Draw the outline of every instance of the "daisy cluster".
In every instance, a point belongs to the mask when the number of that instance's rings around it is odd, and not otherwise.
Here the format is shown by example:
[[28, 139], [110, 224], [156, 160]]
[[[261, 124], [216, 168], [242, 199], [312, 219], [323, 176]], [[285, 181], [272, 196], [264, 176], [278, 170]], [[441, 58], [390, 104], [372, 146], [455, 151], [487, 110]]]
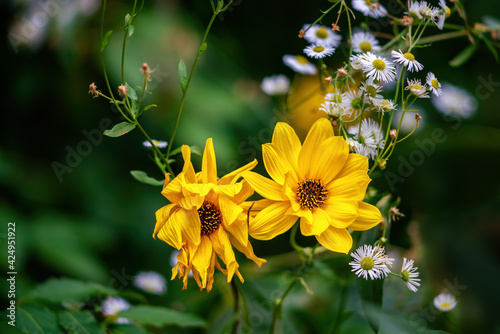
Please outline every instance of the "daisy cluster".
[[350, 255], [354, 258], [354, 261], [349, 262], [353, 272], [359, 277], [372, 280], [385, 278], [390, 274], [400, 277], [406, 285], [410, 291], [416, 292], [420, 283], [419, 274], [417, 271], [418, 268], [413, 266], [413, 260], [408, 260], [404, 258], [400, 274], [393, 274], [390, 268], [395, 260], [386, 255], [384, 247], [368, 245], [363, 245]]

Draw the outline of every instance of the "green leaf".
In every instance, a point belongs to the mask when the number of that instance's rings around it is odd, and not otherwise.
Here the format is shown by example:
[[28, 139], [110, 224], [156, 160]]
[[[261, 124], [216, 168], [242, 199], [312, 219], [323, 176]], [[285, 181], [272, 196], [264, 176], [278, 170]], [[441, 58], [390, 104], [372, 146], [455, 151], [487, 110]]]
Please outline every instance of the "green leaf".
[[138, 325], [134, 324], [118, 324], [120, 325], [115, 325], [111, 330], [111, 334], [148, 334], [148, 332], [142, 327]]
[[179, 62], [178, 67], [178, 71], [181, 87], [183, 92], [185, 92], [187, 85], [187, 72], [186, 67], [182, 59]]
[[16, 315], [16, 326], [19, 331], [23, 333], [36, 334], [55, 334], [64, 333], [58, 325], [56, 315], [45, 306], [40, 304], [32, 303], [27, 303], [17, 306]]
[[[191, 153], [200, 156], [202, 156], [202, 152], [200, 148], [198, 146], [194, 145], [195, 146], [190, 146]], [[170, 156], [172, 156], [181, 153], [181, 147], [179, 147], [170, 152]]]
[[65, 329], [67, 333], [92, 334], [106, 334], [105, 328], [99, 325], [93, 315], [88, 311], [79, 312], [67, 311], [61, 311], [58, 313], [59, 319], [59, 324]]
[[112, 32], [112, 30], [109, 30], [106, 34], [103, 40], [102, 41], [101, 50], [104, 50], [109, 43], [111, 38]]
[[475, 44], [471, 44], [469, 45], [458, 54], [449, 62], [450, 66], [454, 67], [458, 67], [463, 65], [464, 64], [473, 56], [477, 49], [477, 43]]
[[499, 62], [499, 58], [498, 53], [496, 49], [491, 42], [487, 37], [483, 37], [482, 39], [485, 43], [486, 45], [493, 55], [497, 63]]
[[134, 306], [118, 313], [118, 317], [125, 317], [145, 325], [151, 325], [161, 327], [169, 325], [176, 325], [182, 327], [206, 327], [206, 323], [204, 320], [193, 314], [183, 313], [162, 307], [154, 306], [144, 306]]
[[110, 130], [106, 130], [104, 131], [104, 135], [111, 137], [118, 137], [123, 135], [129, 132], [134, 129], [137, 125], [130, 123], [126, 122], [122, 122], [117, 124]]
[[133, 170], [129, 172], [131, 173], [131, 175], [139, 182], [155, 186], [162, 186], [164, 185], [164, 181], [155, 179], [156, 178], [149, 177], [146, 172], [137, 170]]
[[115, 290], [111, 288], [103, 286], [97, 283], [91, 282], [86, 282], [74, 279], [66, 278], [51, 278], [34, 289], [29, 295], [31, 297], [40, 299], [55, 303], [68, 302], [75, 302], [82, 301], [94, 295], [105, 295], [116, 294]]
[[127, 89], [127, 97], [128, 97], [134, 101], [136, 101], [138, 100], [137, 95], [134, 89], [127, 84], [129, 83], [125, 83], [125, 85]]
[[128, 28], [128, 36], [131, 37], [133, 35], [134, 31], [134, 26], [132, 25], [131, 24]]
[[157, 105], [156, 104], [152, 104], [147, 106], [142, 110], [145, 111], [153, 107], [155, 107], [156, 109]]

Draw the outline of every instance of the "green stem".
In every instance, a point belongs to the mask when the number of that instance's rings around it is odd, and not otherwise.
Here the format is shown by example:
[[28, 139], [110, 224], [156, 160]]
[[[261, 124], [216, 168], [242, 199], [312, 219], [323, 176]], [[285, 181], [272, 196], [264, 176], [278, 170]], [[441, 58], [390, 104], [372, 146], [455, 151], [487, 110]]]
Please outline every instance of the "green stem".
[[422, 37], [418, 43], [419, 44], [426, 44], [449, 39], [462, 37], [467, 35], [465, 34], [467, 34], [465, 30], [459, 30], [461, 31], [456, 31], [430, 36], [423, 38]]
[[124, 69], [125, 59], [125, 53], [128, 36], [129, 26], [133, 23], [134, 19], [137, 0], [134, 0], [134, 4], [133, 6], [131, 18], [129, 23], [125, 28], [124, 38], [122, 48], [121, 67], [121, 71], [122, 85], [125, 85]]
[[[173, 146], [174, 140], [179, 123], [182, 111], [187, 94], [196, 66], [201, 55], [206, 47], [206, 39], [213, 23], [218, 14], [222, 11], [218, 6], [212, 16], [207, 28], [206, 29], [202, 40], [198, 49], [197, 55], [193, 64], [186, 86], [184, 90], [177, 114], [172, 134], [168, 144], [167, 154], [166, 155], [167, 159], [169, 158], [171, 150]], [[169, 170], [172, 169], [168, 166]]]
[[298, 280], [299, 279], [295, 278], [290, 281], [290, 282], [287, 288], [283, 294], [279, 299], [275, 300], [274, 305], [271, 324], [269, 331], [270, 334], [274, 334], [276, 329], [276, 324], [277, 320], [281, 315], [281, 309], [283, 301], [298, 281]]

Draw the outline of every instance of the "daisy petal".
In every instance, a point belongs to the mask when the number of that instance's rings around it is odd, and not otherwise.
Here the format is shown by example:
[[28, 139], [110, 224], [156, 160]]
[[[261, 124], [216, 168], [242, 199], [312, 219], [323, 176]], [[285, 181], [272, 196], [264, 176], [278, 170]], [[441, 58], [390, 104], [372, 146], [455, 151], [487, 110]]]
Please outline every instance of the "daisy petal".
[[214, 151], [212, 138], [207, 139], [205, 148], [202, 161], [202, 179], [203, 183], [217, 183], [217, 171], [215, 155]]
[[228, 174], [227, 174], [218, 181], [218, 185], [225, 185], [230, 184], [236, 182], [237, 178], [239, 178], [240, 174], [246, 171], [248, 171], [254, 168], [257, 164], [258, 163], [256, 159], [253, 160], [253, 161], [235, 170]]
[[300, 226], [301, 234], [305, 236], [320, 235], [330, 226], [330, 218], [328, 214], [323, 210], [317, 207], [312, 214], [312, 223], [309, 223], [307, 220], [303, 219], [300, 220]]
[[156, 217], [156, 222], [155, 229], [153, 233], [153, 238], [155, 238], [155, 236], [161, 229], [169, 218], [172, 212], [176, 207], [176, 203], [173, 203], [165, 206], [156, 211], [155, 215]]
[[237, 205], [229, 199], [223, 196], [219, 196], [219, 207], [224, 218], [224, 224], [227, 226], [231, 225], [242, 211], [244, 210], [239, 206]]
[[174, 218], [177, 213], [173, 213], [161, 229], [157, 235], [159, 239], [167, 243], [173, 247], [177, 249], [181, 248], [183, 244], [181, 229], [177, 222], [178, 221]]
[[252, 187], [255, 191], [265, 198], [277, 201], [282, 201], [281, 190], [281, 186], [277, 183], [272, 180], [266, 178], [254, 172], [248, 171], [241, 174], [244, 178]]
[[344, 198], [340, 200], [329, 198], [326, 204], [325, 210], [328, 214], [330, 218], [330, 225], [337, 228], [345, 228], [349, 226], [356, 220], [358, 213], [358, 202]]
[[182, 172], [184, 175], [187, 184], [188, 183], [195, 183], [196, 181], [195, 174], [193, 166], [191, 162], [191, 152], [189, 146], [185, 145], [182, 145], [181, 150], [184, 161], [184, 166]]
[[334, 135], [333, 128], [331, 124], [326, 118], [322, 118], [315, 122], [311, 128], [305, 140], [301, 150], [299, 154], [298, 162], [299, 178], [304, 179], [310, 176], [312, 163], [315, 152], [321, 144], [324, 141]]
[[207, 273], [211, 258], [212, 254], [212, 246], [210, 241], [207, 236], [202, 236], [201, 239], [200, 244], [197, 249], [192, 261], [193, 266], [199, 273], [201, 277], [201, 284], [200, 288], [205, 288], [207, 281]]
[[182, 234], [197, 247], [200, 243], [201, 229], [201, 224], [197, 210], [195, 209], [190, 210], [180, 209], [173, 215], [171, 219], [175, 221], [176, 225], [181, 227]]
[[253, 260], [258, 266], [260, 268], [262, 264], [263, 263], [267, 262], [265, 259], [259, 258], [255, 255], [252, 246], [250, 242], [248, 242], [246, 246], [245, 246], [238, 241], [235, 237], [230, 234], [229, 233], [229, 238], [231, 242], [236, 248], [239, 251], [244, 254], [249, 259]]
[[315, 151], [315, 156], [312, 161], [316, 162], [311, 167], [311, 173], [308, 177], [315, 179], [321, 178], [322, 184], [328, 184], [343, 168], [349, 156], [349, 149], [345, 140], [341, 137], [332, 136], [323, 142]]
[[223, 228], [219, 228], [213, 233], [209, 235], [214, 250], [221, 259], [222, 259], [226, 266], [227, 272], [227, 282], [230, 282], [235, 272], [238, 267], [233, 249], [226, 233]]
[[283, 185], [285, 181], [285, 175], [290, 169], [290, 165], [288, 161], [282, 151], [275, 145], [271, 143], [266, 144], [262, 145], [263, 153], [262, 151], [263, 156], [264, 164], [267, 171], [274, 181], [281, 185]]
[[284, 154], [288, 162], [293, 168], [295, 170], [297, 170], [297, 163], [300, 150], [302, 146], [299, 139], [291, 126], [287, 124], [282, 122], [278, 122], [275, 127], [272, 139], [272, 143], [276, 145]]

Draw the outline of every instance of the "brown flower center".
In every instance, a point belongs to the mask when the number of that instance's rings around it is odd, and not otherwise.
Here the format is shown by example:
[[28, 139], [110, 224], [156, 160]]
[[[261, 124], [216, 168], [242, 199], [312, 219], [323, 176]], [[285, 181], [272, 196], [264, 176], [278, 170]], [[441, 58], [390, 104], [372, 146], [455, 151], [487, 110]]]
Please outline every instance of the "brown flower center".
[[299, 185], [296, 192], [297, 199], [302, 209], [307, 208], [312, 211], [316, 208], [321, 207], [327, 197], [328, 193], [327, 189], [324, 187], [320, 179], [306, 179], [297, 184]]
[[220, 210], [213, 204], [205, 200], [201, 207], [197, 210], [200, 218], [201, 226], [201, 235], [209, 235], [218, 229], [222, 221], [222, 216]]

